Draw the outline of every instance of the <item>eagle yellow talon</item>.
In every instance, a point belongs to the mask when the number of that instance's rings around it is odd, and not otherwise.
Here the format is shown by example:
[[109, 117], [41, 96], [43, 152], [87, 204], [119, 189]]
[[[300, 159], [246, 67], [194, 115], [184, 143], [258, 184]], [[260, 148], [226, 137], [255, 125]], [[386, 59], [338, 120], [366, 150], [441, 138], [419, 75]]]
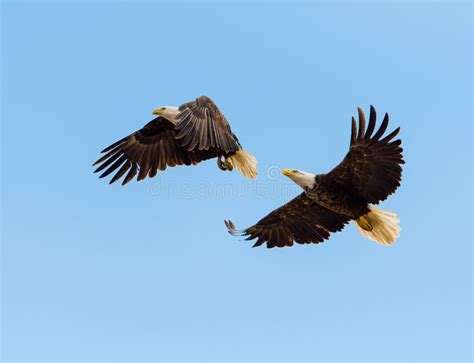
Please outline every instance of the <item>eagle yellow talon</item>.
[[373, 227], [367, 217], [363, 216], [360, 216], [356, 221], [356, 222], [363, 230], [368, 231], [372, 231], [373, 229]]
[[220, 157], [218, 157], [217, 160], [217, 165], [219, 169], [225, 171], [227, 170], [226, 167], [225, 163], [222, 161]]
[[226, 170], [231, 171], [233, 170], [233, 166], [231, 162], [227, 159], [225, 159], [225, 162], [224, 162]]

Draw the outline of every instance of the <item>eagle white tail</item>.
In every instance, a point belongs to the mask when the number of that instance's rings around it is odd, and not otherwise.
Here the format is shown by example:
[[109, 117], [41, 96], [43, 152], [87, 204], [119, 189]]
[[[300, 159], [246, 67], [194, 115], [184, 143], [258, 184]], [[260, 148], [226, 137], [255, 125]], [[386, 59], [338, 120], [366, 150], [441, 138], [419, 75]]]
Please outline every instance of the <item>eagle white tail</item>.
[[400, 233], [399, 220], [398, 216], [395, 213], [375, 208], [372, 205], [368, 214], [358, 218], [355, 222], [356, 226], [364, 237], [384, 245], [389, 245], [393, 244]]
[[226, 161], [236, 168], [240, 173], [246, 177], [251, 179], [255, 179], [257, 175], [257, 161], [255, 157], [243, 149], [239, 149], [236, 153], [228, 157], [227, 157]]

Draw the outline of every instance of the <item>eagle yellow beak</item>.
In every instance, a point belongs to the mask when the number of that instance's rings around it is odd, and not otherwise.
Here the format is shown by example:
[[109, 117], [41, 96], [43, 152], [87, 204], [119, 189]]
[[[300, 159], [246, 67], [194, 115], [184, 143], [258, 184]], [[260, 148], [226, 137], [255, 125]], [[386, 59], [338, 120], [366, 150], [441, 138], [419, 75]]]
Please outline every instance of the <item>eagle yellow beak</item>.
[[293, 175], [293, 172], [289, 169], [283, 169], [282, 172], [282, 174], [289, 177], [289, 176]]
[[155, 115], [161, 115], [162, 113], [162, 109], [160, 108], [156, 108], [158, 109], [153, 110], [152, 114]]

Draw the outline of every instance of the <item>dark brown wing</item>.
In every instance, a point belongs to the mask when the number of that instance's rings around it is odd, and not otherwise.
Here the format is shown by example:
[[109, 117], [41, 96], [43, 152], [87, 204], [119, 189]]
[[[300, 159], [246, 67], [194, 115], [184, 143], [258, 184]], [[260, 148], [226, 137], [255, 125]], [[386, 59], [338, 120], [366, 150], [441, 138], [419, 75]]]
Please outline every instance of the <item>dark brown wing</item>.
[[267, 248], [292, 246], [294, 242], [301, 244], [319, 243], [329, 238], [331, 232], [336, 232], [342, 230], [349, 221], [349, 218], [331, 211], [321, 206], [309, 198], [305, 192], [298, 196], [286, 204], [270, 213], [253, 226], [241, 231], [237, 230], [231, 221], [224, 221], [231, 235], [247, 236], [246, 240], [251, 240], [257, 238], [257, 240], [253, 247], [259, 246], [266, 242]]
[[178, 117], [180, 121], [176, 126], [177, 134], [176, 138], [180, 140], [182, 146], [189, 150], [208, 150], [214, 148], [218, 149], [224, 154], [236, 152], [240, 147], [237, 137], [232, 132], [229, 124], [225, 117], [212, 100], [206, 96], [201, 96], [194, 101], [183, 104], [179, 108], [180, 113]]
[[156, 175], [158, 170], [165, 170], [167, 166], [173, 167], [177, 165], [194, 165], [202, 161], [216, 156], [215, 152], [211, 150], [195, 151], [190, 152], [181, 146], [179, 141], [176, 138], [176, 132], [172, 123], [164, 118], [158, 117], [151, 121], [140, 130], [122, 139], [111, 145], [101, 152], [106, 154], [92, 165], [102, 164], [93, 172], [99, 172], [105, 169], [100, 178], [106, 177], [111, 173], [118, 170], [109, 183], [112, 183], [126, 175], [122, 183], [123, 186], [133, 179], [138, 174], [137, 181], [143, 180], [146, 176], [153, 177]]
[[389, 117], [386, 113], [379, 130], [373, 135], [376, 123], [376, 110], [371, 105], [368, 125], [365, 129], [365, 116], [362, 110], [358, 107], [359, 123], [358, 129], [354, 116], [352, 120], [352, 128], [350, 144], [350, 149], [343, 161], [324, 177], [333, 179], [369, 203], [376, 204], [384, 200], [400, 186], [402, 168], [400, 164], [404, 164], [400, 139], [391, 141], [399, 132], [400, 128], [396, 129], [382, 139], [388, 125]]

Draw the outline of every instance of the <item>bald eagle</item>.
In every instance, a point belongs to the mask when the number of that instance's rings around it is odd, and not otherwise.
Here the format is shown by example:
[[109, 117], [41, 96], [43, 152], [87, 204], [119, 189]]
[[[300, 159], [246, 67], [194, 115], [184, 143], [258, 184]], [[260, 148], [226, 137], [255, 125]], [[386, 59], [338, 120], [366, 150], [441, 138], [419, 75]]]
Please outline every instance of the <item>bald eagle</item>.
[[153, 114], [159, 116], [149, 122], [141, 129], [105, 148], [101, 153], [105, 154], [92, 165], [100, 165], [94, 172], [104, 172], [100, 175], [100, 179], [116, 171], [109, 183], [113, 183], [125, 175], [122, 185], [128, 184], [138, 173], [137, 181], [150, 177], [156, 176], [157, 172], [165, 170], [167, 166], [172, 167], [179, 165], [195, 165], [202, 161], [217, 157], [217, 165], [222, 170], [231, 170], [235, 167], [240, 173], [249, 178], [255, 178], [257, 174], [257, 162], [254, 156], [244, 150], [225, 117], [213, 101], [208, 96], [202, 96], [193, 101], [185, 103], [178, 107], [161, 107], [154, 110]]
[[403, 160], [400, 139], [391, 141], [399, 133], [400, 127], [382, 138], [388, 126], [389, 117], [386, 113], [379, 130], [373, 134], [376, 124], [376, 110], [371, 105], [368, 127], [363, 110], [358, 108], [359, 124], [353, 116], [349, 151], [341, 163], [326, 174], [314, 174], [302, 171], [285, 169], [281, 172], [301, 187], [304, 191], [294, 199], [269, 214], [254, 225], [239, 232], [231, 221], [224, 221], [231, 235], [247, 236], [246, 240], [258, 239], [253, 247], [266, 243], [266, 248], [292, 246], [295, 242], [301, 244], [319, 243], [329, 238], [331, 232], [341, 231], [352, 219], [363, 236], [384, 245], [393, 244], [401, 231], [398, 225], [399, 220], [397, 214], [372, 207], [393, 193], [400, 185]]

